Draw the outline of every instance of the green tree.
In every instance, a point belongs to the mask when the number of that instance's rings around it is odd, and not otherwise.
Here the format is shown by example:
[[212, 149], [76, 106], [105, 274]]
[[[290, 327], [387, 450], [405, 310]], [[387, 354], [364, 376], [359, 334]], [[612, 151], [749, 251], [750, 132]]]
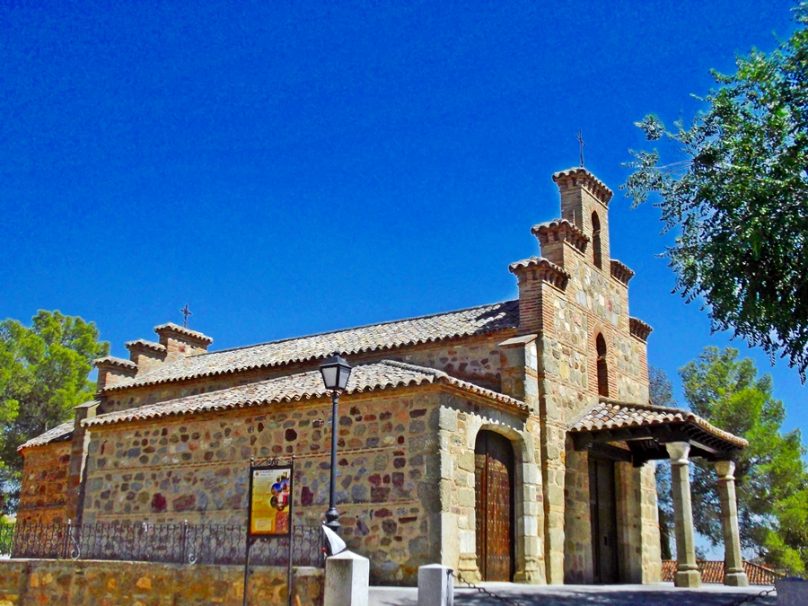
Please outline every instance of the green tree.
[[[674, 518], [671, 488], [671, 475], [670, 464], [659, 464], [656, 469], [656, 478], [660, 532], [660, 539], [661, 555], [663, 560], [669, 560], [673, 558], [673, 552], [671, 548], [673, 537], [673, 524]], [[671, 382], [664, 370], [649, 365], [649, 399], [651, 404], [657, 406], [676, 406], [673, 397], [673, 391]]]
[[788, 357], [804, 381], [808, 360], [808, 226], [808, 3], [804, 2], [794, 9], [799, 29], [772, 53], [755, 51], [737, 59], [737, 72], [727, 75], [712, 72], [719, 87], [702, 99], [707, 107], [686, 126], [679, 121], [671, 131], [653, 114], [637, 123], [649, 141], [658, 141], [674, 155], [678, 147], [684, 160], [663, 164], [658, 149], [632, 152], [631, 173], [623, 187], [637, 205], [656, 193], [666, 229], [677, 228], [681, 231], [666, 256], [677, 275], [676, 289], [688, 302], [701, 297], [707, 304], [714, 330], [731, 329], [751, 345], [763, 347], [773, 358], [776, 352]]
[[[772, 396], [772, 381], [769, 375], [760, 376], [752, 359], [738, 359], [738, 350], [708, 347], [698, 358], [681, 369], [685, 398], [694, 412], [718, 426], [748, 440], [749, 446], [738, 454], [735, 472], [740, 532], [742, 547], [774, 566], [803, 574], [808, 564], [808, 472], [802, 458], [804, 452], [799, 431], [781, 433], [785, 414], [783, 404]], [[694, 458], [692, 494], [695, 528], [715, 545], [723, 542], [720, 520], [720, 503], [717, 491], [717, 477], [711, 463]]]
[[57, 311], [39, 311], [33, 318], [31, 327], [27, 327], [16, 320], [8, 319], [0, 322], [0, 494], [4, 495], [4, 508], [9, 509], [15, 503], [22, 461], [16, 450], [19, 444], [70, 418], [74, 407], [83, 402], [92, 399], [95, 387], [88, 377], [92, 367], [92, 359], [108, 354], [108, 343], [98, 341], [99, 333], [95, 325], [78, 317], [66, 316]]

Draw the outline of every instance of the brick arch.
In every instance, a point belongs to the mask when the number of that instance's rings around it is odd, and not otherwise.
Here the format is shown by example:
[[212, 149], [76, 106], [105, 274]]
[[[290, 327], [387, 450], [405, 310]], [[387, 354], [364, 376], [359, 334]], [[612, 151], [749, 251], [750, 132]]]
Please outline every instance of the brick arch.
[[597, 342], [599, 335], [603, 338], [606, 349], [606, 364], [608, 371], [608, 397], [615, 397], [617, 393], [616, 368], [615, 359], [614, 331], [612, 327], [599, 321], [590, 326], [587, 343], [587, 377], [588, 381], [587, 390], [592, 396], [601, 396], [598, 387], [598, 352]]

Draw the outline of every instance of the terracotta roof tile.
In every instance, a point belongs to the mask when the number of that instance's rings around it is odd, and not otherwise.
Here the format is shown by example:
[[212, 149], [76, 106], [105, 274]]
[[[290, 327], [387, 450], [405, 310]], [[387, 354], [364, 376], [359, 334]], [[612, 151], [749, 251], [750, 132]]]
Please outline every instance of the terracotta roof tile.
[[647, 339], [653, 330], [651, 326], [645, 322], [635, 317], [630, 317], [629, 322], [630, 334], [643, 341], [647, 341]]
[[122, 358], [111, 356], [104, 357], [93, 360], [93, 363], [96, 367], [109, 366], [115, 367], [131, 371], [137, 371], [137, 365], [132, 361]]
[[141, 386], [173, 382], [200, 377], [221, 375], [255, 369], [281, 366], [293, 363], [313, 361], [337, 351], [343, 355], [352, 355], [366, 352], [381, 351], [454, 338], [493, 333], [518, 326], [518, 300], [450, 312], [271, 342], [257, 345], [190, 356], [166, 363], [138, 377], [122, 381], [106, 389], [106, 392]]
[[554, 240], [558, 240], [567, 241], [582, 253], [585, 252], [587, 244], [590, 242], [590, 238], [574, 224], [568, 220], [563, 218], [534, 225], [531, 229], [531, 233], [537, 237], [541, 245], [544, 246]]
[[635, 273], [634, 271], [617, 259], [610, 259], [610, 270], [612, 277], [627, 285]]
[[72, 435], [74, 427], [74, 421], [70, 420], [55, 427], [21, 444], [17, 449], [18, 452], [30, 447], [41, 446], [55, 442], [69, 439]]
[[736, 447], [744, 448], [749, 444], [746, 440], [716, 427], [700, 417], [687, 410], [677, 408], [653, 406], [649, 404], [636, 404], [626, 403], [610, 400], [603, 400], [589, 408], [575, 421], [568, 427], [571, 433], [591, 431], [659, 425], [671, 423], [691, 423], [708, 433], [725, 441]]
[[592, 193], [601, 200], [604, 204], [608, 204], [613, 195], [612, 190], [601, 181], [593, 174], [584, 167], [575, 167], [556, 172], [552, 176], [553, 182], [562, 185], [572, 180], [579, 180], [587, 186]]
[[143, 348], [148, 349], [160, 353], [166, 353], [166, 347], [162, 344], [150, 341], [143, 339], [138, 339], [126, 342], [125, 345], [131, 352], [132, 349]]
[[171, 322], [169, 322], [154, 327], [154, 331], [159, 335], [165, 332], [172, 332], [180, 334], [200, 342], [208, 345], [212, 343], [213, 339], [201, 332], [193, 330], [187, 328]]
[[[773, 585], [776, 580], [784, 576], [774, 570], [745, 560], [743, 566], [751, 585]], [[698, 560], [698, 564], [702, 577], [702, 583], [719, 584], [724, 582], [725, 563], [721, 561], [714, 561]], [[674, 580], [677, 569], [677, 562], [673, 560], [663, 560], [661, 580], [670, 582]]]
[[519, 275], [526, 269], [537, 270], [539, 278], [561, 289], [565, 288], [570, 278], [570, 274], [560, 266], [543, 257], [538, 257], [534, 256], [514, 262], [509, 265], [509, 272]]
[[[169, 416], [219, 411], [278, 403], [309, 400], [328, 396], [319, 369], [307, 372], [285, 376], [217, 391], [174, 399], [159, 403], [100, 415], [82, 422], [86, 426], [91, 426], [149, 419]], [[443, 384], [484, 397], [523, 413], [527, 413], [527, 407], [523, 402], [502, 394], [455, 378], [442, 371], [395, 361], [388, 360], [354, 367], [345, 394], [351, 394], [432, 384]]]

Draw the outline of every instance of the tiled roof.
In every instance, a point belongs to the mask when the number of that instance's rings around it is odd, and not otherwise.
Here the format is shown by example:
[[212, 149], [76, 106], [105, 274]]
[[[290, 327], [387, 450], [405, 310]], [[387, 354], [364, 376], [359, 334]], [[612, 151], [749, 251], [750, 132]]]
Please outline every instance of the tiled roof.
[[173, 382], [199, 377], [212, 376], [315, 360], [322, 358], [336, 351], [344, 355], [386, 350], [454, 338], [485, 334], [513, 328], [518, 325], [518, 300], [499, 303], [450, 312], [289, 339], [234, 349], [189, 356], [162, 365], [149, 372], [135, 378], [122, 381], [106, 389], [107, 392], [131, 387]]
[[132, 371], [137, 371], [137, 365], [132, 361], [122, 358], [111, 356], [105, 356], [107, 357], [98, 358], [93, 361], [93, 364], [97, 367], [105, 366], [109, 367], [110, 366]]
[[136, 348], [143, 348], [151, 350], [160, 353], [166, 353], [166, 347], [162, 344], [150, 341], [143, 339], [138, 339], [126, 342], [125, 345], [130, 351]]
[[180, 334], [200, 342], [208, 345], [212, 343], [213, 339], [201, 332], [189, 329], [171, 322], [169, 322], [154, 327], [154, 330], [158, 335], [164, 332], [171, 332]]
[[746, 440], [716, 427], [700, 417], [687, 410], [676, 408], [626, 403], [609, 400], [603, 400], [589, 408], [575, 421], [568, 427], [571, 433], [615, 429], [653, 426], [674, 423], [690, 423], [698, 427], [702, 430], [741, 449], [749, 444]]
[[[307, 372], [285, 376], [217, 391], [174, 399], [159, 403], [100, 415], [83, 422], [85, 426], [101, 425], [179, 415], [219, 411], [278, 403], [300, 401], [326, 397], [328, 393], [323, 384], [319, 369]], [[442, 371], [395, 361], [386, 361], [354, 366], [345, 394], [351, 394], [432, 384], [444, 384], [485, 398], [524, 413], [528, 410], [523, 402], [502, 394], [455, 378]]]
[[[769, 568], [751, 562], [743, 561], [743, 567], [751, 585], [773, 585], [775, 581], [785, 576]], [[699, 560], [698, 564], [703, 583], [717, 584], [724, 583], [725, 563], [721, 561], [715, 561]], [[677, 562], [673, 560], [662, 560], [662, 581], [673, 582], [677, 568]]]
[[50, 443], [68, 439], [72, 434], [74, 426], [74, 421], [70, 420], [55, 427], [21, 444], [17, 449], [18, 452], [26, 448], [45, 445]]

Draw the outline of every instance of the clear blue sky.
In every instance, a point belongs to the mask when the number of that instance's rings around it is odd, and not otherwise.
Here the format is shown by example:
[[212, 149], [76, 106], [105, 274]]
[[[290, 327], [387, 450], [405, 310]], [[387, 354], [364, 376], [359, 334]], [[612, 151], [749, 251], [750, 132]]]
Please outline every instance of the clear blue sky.
[[[633, 122], [652, 110], [668, 120], [690, 116], [699, 105], [690, 95], [710, 88], [709, 68], [731, 71], [735, 55], [756, 46], [768, 51], [793, 30], [789, 2], [689, 2], [495, 3], [342, 3], [222, 2], [4, 3], [0, 10], [0, 316], [29, 320], [39, 307], [94, 319], [115, 354], [125, 356], [124, 340], [151, 336], [154, 324], [181, 320], [179, 310], [187, 301], [194, 312], [190, 325], [215, 337], [215, 349], [514, 298], [517, 286], [506, 265], [538, 251], [529, 226], [558, 216], [559, 202], [550, 173], [577, 163], [576, 131], [584, 129], [587, 166], [617, 192], [611, 206], [611, 253], [638, 272], [631, 284], [631, 313], [653, 324], [649, 360], [673, 376], [707, 344], [727, 345], [727, 335], [710, 335], [707, 314], [670, 293], [675, 278], [659, 256], [672, 236], [661, 236], [658, 209], [648, 206], [633, 210], [617, 188], [625, 179], [628, 148], [642, 144]], [[775, 394], [787, 403], [789, 429], [807, 424], [808, 406], [797, 373], [737, 344], [775, 379]]]

